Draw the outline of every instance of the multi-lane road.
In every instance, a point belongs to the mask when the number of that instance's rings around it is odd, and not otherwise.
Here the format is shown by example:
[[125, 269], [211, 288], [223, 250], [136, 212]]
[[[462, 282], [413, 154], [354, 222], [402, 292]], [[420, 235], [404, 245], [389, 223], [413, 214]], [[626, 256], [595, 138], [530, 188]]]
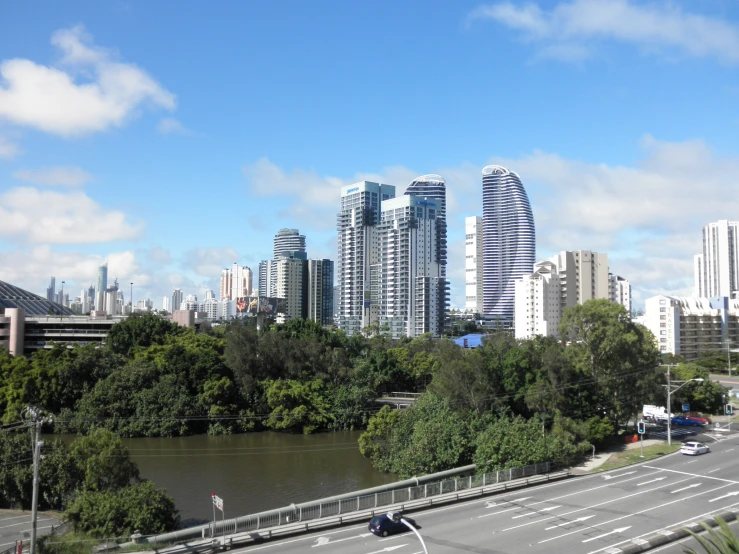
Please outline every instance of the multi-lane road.
[[[702, 456], [688, 457], [678, 454], [612, 472], [575, 478], [520, 490], [516, 492], [417, 512], [410, 514], [418, 524], [430, 554], [571, 553], [610, 554], [609, 549], [651, 535], [664, 529], [695, 521], [739, 504], [739, 438], [735, 435], [718, 441], [706, 440], [713, 451]], [[267, 554], [299, 553], [324, 554], [421, 554], [424, 550], [415, 535], [410, 532], [382, 539], [369, 533], [366, 524], [328, 530], [242, 548], [239, 552]]]

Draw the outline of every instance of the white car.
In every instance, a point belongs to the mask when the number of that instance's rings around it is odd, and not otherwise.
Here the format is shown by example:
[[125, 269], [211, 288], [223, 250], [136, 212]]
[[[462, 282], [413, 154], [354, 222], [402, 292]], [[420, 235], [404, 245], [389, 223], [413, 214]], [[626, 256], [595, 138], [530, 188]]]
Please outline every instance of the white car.
[[697, 442], [686, 442], [681, 446], [680, 453], [687, 455], [698, 455], [706, 453], [710, 451], [709, 447], [701, 443]]

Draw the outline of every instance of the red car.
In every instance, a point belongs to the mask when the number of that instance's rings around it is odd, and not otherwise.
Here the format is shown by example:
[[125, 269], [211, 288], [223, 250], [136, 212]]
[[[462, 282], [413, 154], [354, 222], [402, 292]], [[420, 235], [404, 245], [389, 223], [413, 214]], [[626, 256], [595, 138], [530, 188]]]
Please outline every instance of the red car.
[[711, 424], [713, 422], [712, 421], [709, 417], [703, 416], [699, 414], [686, 414], [687, 419], [688, 419], [699, 422], [703, 425]]

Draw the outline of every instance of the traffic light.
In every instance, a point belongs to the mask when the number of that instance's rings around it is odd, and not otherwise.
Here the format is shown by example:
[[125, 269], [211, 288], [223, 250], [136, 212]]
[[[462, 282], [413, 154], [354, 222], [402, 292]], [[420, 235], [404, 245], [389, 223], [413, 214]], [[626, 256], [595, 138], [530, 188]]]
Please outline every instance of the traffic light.
[[727, 404], [726, 407], [726, 414], [728, 415], [732, 415], [733, 413], [733, 408], [731, 404]]
[[637, 428], [638, 434], [644, 434], [646, 433], [645, 422], [642, 420], [640, 420], [637, 424]]

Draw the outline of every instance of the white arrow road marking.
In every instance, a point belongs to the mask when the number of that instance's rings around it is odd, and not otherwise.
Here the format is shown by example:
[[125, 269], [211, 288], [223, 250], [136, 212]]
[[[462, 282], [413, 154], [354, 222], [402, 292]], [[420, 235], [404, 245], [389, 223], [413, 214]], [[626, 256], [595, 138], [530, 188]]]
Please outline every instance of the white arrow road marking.
[[380, 554], [384, 552], [389, 552], [408, 545], [409, 544], [401, 544], [403, 545], [399, 545], [387, 547], [381, 550], [375, 551], [368, 554]]
[[332, 540], [328, 537], [323, 536], [318, 538], [315, 544], [311, 546], [314, 547], [326, 545], [330, 544], [332, 545], [336, 543], [342, 542], [359, 538], [364, 538], [372, 535], [372, 533], [363, 533], [356, 536], [348, 537], [345, 538]]
[[700, 486], [703, 483], [697, 483], [690, 485], [670, 492], [673, 494], [686, 490], [696, 487]]
[[602, 538], [608, 536], [612, 534], [616, 534], [621, 533], [626, 530], [630, 528], [632, 526], [628, 526], [626, 527], [618, 528], [613, 530], [613, 531], [594, 537], [584, 540], [581, 542], [585, 543]]
[[564, 527], [573, 523], [577, 522], [581, 522], [589, 519], [593, 517], [595, 517], [595, 515], [589, 515], [591, 516], [587, 516], [575, 519], [568, 522], [552, 526], [549, 527], [545, 529], [546, 531], [561, 527]]
[[636, 486], [640, 486], [648, 484], [666, 479], [666, 477], [659, 477], [652, 480], [636, 484]]
[[713, 502], [721, 499], [733, 496], [739, 495], [739, 491], [734, 491], [722, 496], [709, 500], [709, 502]]
[[516, 519], [524, 517], [527, 517], [536, 514], [540, 512], [545, 512], [553, 510], [562, 507], [560, 506], [552, 506], [550, 507], [544, 508], [527, 513], [516, 516], [513, 516], [512, 519]]
[[509, 500], [504, 499], [500, 502], [488, 501], [485, 506], [486, 508], [490, 508], [498, 506], [505, 503], [506, 504], [514, 502], [518, 502], [526, 500], [532, 498], [530, 497], [522, 497], [524, 498], [520, 498]]
[[602, 477], [606, 480], [617, 478], [635, 473], [637, 472], [635, 471], [629, 471], [631, 472], [627, 472], [616, 475], [605, 475]]

